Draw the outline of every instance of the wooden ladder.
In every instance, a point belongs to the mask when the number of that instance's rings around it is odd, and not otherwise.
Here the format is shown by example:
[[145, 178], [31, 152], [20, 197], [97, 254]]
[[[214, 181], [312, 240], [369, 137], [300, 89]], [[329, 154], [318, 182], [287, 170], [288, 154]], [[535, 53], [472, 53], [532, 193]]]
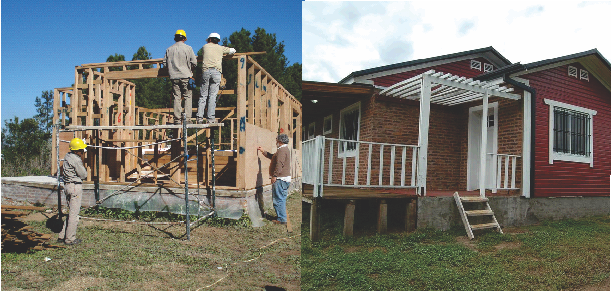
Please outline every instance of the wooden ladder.
[[[460, 197], [457, 191], [453, 195], [455, 200], [464, 225], [468, 235], [469, 239], [474, 239], [473, 230], [495, 228], [499, 233], [503, 233], [500, 226], [497, 221], [493, 211], [492, 211], [488, 202], [488, 198], [485, 197], [475, 196]], [[491, 216], [492, 222], [488, 223], [478, 224], [472, 225], [469, 221], [469, 217], [475, 217], [478, 216]], [[463, 203], [469, 203], [468, 206], [476, 205], [481, 206], [481, 203], [485, 203], [485, 209], [475, 209], [465, 210]]]

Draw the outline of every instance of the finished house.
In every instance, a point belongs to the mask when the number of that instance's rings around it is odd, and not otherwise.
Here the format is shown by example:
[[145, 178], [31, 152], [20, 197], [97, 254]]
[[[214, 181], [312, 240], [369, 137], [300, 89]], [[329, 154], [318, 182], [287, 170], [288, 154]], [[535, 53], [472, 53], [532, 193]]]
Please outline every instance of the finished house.
[[580, 53], [527, 64], [512, 63], [491, 47], [395, 64], [353, 72], [338, 83], [303, 82], [303, 169], [304, 197], [309, 198], [340, 198], [344, 199], [443, 196], [451, 193], [524, 197], [609, 196], [611, 168], [611, 64], [595, 49]]

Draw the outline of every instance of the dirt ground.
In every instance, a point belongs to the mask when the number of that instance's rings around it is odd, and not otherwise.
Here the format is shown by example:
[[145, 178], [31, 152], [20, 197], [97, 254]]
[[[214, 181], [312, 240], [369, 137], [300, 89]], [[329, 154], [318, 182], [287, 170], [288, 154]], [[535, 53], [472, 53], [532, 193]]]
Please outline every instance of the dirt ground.
[[[286, 226], [274, 224], [265, 220], [266, 225], [259, 228], [236, 226], [226, 226], [218, 227], [202, 225], [193, 228], [190, 233], [190, 240], [185, 240], [186, 227], [182, 225], [159, 225], [151, 226], [121, 222], [100, 221], [82, 218], [79, 224], [79, 230], [87, 230], [93, 234], [107, 230], [113, 235], [117, 234], [131, 238], [143, 238], [141, 243], [135, 242], [134, 253], [146, 252], [148, 247], [142, 243], [148, 238], [152, 238], [161, 245], [154, 247], [158, 252], [158, 247], [179, 245], [178, 249], [167, 248], [169, 253], [184, 254], [206, 263], [206, 269], [199, 272], [190, 271], [190, 279], [181, 279], [181, 271], [189, 270], [193, 267], [178, 260], [162, 264], [144, 265], [128, 268], [137, 272], [151, 272], [155, 274], [151, 280], [131, 283], [123, 283], [119, 290], [259, 290], [278, 288], [292, 290], [300, 290], [301, 226], [301, 201], [299, 193], [290, 194], [287, 204], [287, 209], [294, 232], [288, 232]], [[86, 266], [79, 268], [81, 275], [63, 279], [53, 286], [42, 290], [113, 290], [115, 279], [85, 271]], [[2, 287], [11, 290], [39, 290], [22, 286], [18, 286], [19, 282], [42, 282], [46, 280], [39, 271], [32, 271], [16, 263], [7, 266], [9, 270], [18, 270], [21, 277], [16, 283], [4, 281], [5, 266], [3, 261], [3, 274]], [[96, 249], [102, 252], [104, 243], [92, 242], [94, 237], [88, 240], [85, 236], [84, 243], [67, 249]], [[44, 221], [54, 214], [33, 212], [23, 221], [34, 222]], [[59, 260], [61, 251], [57, 251], [49, 257]], [[53, 243], [58, 237], [55, 233], [52, 238]], [[14, 203], [3, 200], [3, 204]]]

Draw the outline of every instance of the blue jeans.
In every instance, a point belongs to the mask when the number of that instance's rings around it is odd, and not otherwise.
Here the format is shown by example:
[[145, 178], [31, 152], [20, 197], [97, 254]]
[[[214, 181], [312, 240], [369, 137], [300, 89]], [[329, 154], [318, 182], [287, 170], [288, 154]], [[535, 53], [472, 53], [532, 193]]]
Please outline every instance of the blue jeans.
[[198, 109], [197, 118], [204, 118], [204, 111], [206, 107], [206, 104], [208, 104], [208, 108], [206, 116], [207, 119], [215, 119], [216, 100], [221, 80], [221, 73], [217, 69], [211, 68], [203, 71], [202, 77], [203, 81], [200, 87], [200, 91], [201, 95], [198, 104]]
[[277, 215], [277, 220], [281, 222], [287, 222], [286, 202], [288, 194], [288, 190], [290, 183], [280, 180], [276, 180], [276, 182], [272, 185], [273, 205]]

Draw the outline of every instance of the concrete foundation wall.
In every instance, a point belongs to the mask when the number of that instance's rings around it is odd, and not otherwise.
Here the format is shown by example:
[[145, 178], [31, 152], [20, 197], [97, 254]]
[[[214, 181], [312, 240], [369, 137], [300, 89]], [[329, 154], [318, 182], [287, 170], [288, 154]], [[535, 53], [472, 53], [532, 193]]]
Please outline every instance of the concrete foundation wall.
[[[504, 227], [531, 225], [536, 224], [544, 220], [556, 220], [570, 218], [579, 218], [591, 216], [610, 215], [610, 197], [569, 197], [547, 198], [499, 197], [489, 197], [490, 206], [494, 212], [498, 222]], [[463, 226], [455, 201], [453, 197], [420, 197], [418, 201], [418, 209], [417, 228], [432, 228], [446, 230], [455, 225]]]
[[[30, 203], [41, 203], [47, 206], [56, 206], [58, 201], [57, 198], [57, 180], [53, 177], [21, 177], [19, 178], [2, 178], [2, 182], [0, 192], [3, 197], [19, 201], [26, 201]], [[271, 185], [260, 188], [245, 191], [223, 190], [216, 190], [216, 204], [237, 204], [245, 208], [246, 204], [246, 200], [255, 199], [266, 209], [272, 208], [272, 200]], [[161, 196], [168, 197], [168, 199], [175, 199], [179, 197], [184, 201], [184, 188], [174, 188], [160, 189], [156, 187], [136, 187], [129, 189], [128, 193], [136, 195], [143, 194], [153, 194], [157, 192], [161, 192]], [[93, 184], [84, 184], [83, 189], [82, 208], [93, 206], [96, 204]], [[121, 185], [100, 185], [100, 198], [102, 199], [112, 194], [116, 191], [125, 187]], [[289, 194], [295, 191], [301, 192], [301, 177], [293, 180], [289, 188]], [[200, 194], [205, 195], [206, 189], [200, 189]], [[62, 204], [65, 208], [65, 197], [62, 195]], [[197, 190], [190, 190], [190, 192]]]

